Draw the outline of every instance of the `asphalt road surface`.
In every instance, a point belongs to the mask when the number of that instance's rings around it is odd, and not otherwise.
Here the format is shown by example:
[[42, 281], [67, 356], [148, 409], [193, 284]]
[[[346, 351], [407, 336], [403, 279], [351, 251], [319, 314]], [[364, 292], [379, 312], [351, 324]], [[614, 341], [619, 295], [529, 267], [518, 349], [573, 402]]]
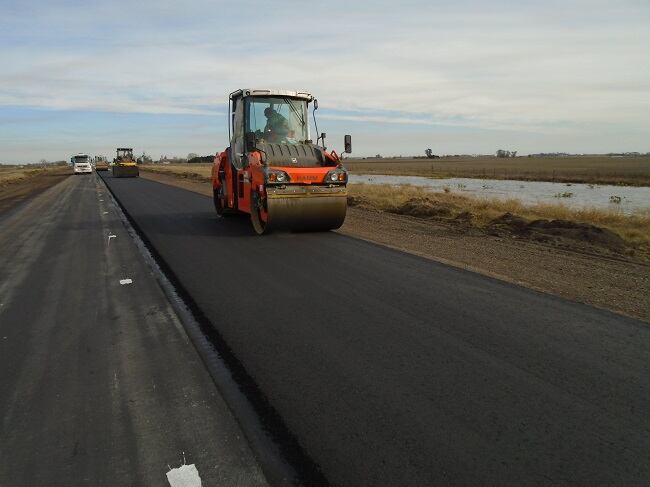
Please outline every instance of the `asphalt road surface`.
[[[226, 406], [184, 330], [120, 220], [103, 183], [93, 175], [73, 176], [0, 217], [0, 486], [167, 486], [167, 471], [184, 463], [194, 464], [205, 486], [262, 486], [267, 484], [232, 414]], [[123, 279], [131, 279], [131, 284], [119, 284]]]
[[332, 484], [349, 486], [510, 485], [650, 485], [650, 328], [645, 323], [334, 233], [254, 235], [247, 220], [235, 218], [220, 220], [213, 214], [211, 198], [144, 179], [113, 179], [108, 175], [105, 182], [202, 312], [219, 331], [290, 430]]

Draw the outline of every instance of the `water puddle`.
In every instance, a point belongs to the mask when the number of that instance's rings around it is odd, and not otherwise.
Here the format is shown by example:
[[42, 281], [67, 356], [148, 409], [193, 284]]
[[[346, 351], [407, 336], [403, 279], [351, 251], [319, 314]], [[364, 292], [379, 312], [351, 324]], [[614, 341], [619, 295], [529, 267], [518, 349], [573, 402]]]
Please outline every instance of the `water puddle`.
[[469, 196], [508, 199], [515, 198], [527, 204], [547, 203], [556, 204], [560, 203], [571, 208], [591, 207], [601, 209], [613, 209], [628, 213], [638, 210], [650, 210], [650, 187], [639, 187], [546, 182], [461, 178], [436, 179], [414, 176], [376, 175], [349, 174], [349, 183], [405, 185], [427, 188], [433, 191], [441, 192], [448, 188], [453, 192]]

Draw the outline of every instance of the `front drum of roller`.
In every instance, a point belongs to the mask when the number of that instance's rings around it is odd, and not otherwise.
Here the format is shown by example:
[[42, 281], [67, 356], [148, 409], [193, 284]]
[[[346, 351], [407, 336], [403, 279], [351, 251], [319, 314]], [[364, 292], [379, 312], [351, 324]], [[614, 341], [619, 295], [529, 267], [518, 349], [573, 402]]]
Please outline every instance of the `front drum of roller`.
[[299, 196], [269, 196], [266, 201], [268, 216], [266, 226], [266, 230], [317, 231], [324, 231], [340, 228], [345, 219], [347, 208], [347, 196], [343, 194], [325, 194], [321, 195]]

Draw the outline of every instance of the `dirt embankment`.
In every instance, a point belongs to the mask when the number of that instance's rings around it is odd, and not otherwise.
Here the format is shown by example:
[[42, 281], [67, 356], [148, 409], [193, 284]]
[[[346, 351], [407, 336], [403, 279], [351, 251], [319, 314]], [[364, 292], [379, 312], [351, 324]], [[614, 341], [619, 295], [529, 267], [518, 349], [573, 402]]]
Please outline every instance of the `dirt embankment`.
[[[365, 197], [352, 195], [349, 199], [348, 217], [339, 233], [370, 241], [452, 265], [580, 302], [650, 321], [650, 263], [637, 256], [629, 254], [629, 246], [615, 233], [597, 226], [558, 219], [542, 219], [530, 220], [511, 214], [503, 213], [486, 221], [471, 212], [455, 207], [451, 208], [433, 200], [412, 199], [388, 209], [379, 209]], [[171, 174], [158, 174], [147, 172], [141, 176], [209, 196], [213, 193], [210, 185], [191, 178], [176, 177]]]
[[[627, 257], [636, 256], [641, 259], [650, 261], [645, 248], [636, 248], [613, 231], [596, 225], [562, 219], [529, 219], [507, 212], [482, 224], [476, 221], [478, 216], [469, 211], [453, 211], [449, 205], [429, 198], [412, 198], [400, 205], [383, 209], [389, 213], [409, 216], [422, 219], [436, 220], [438, 224], [454, 225], [459, 230], [475, 235], [484, 234], [498, 237], [534, 241], [573, 251], [595, 253], [617, 257]], [[363, 198], [351, 196], [349, 202], [350, 206], [374, 210], [381, 210]]]
[[487, 232], [491, 235], [500, 236], [515, 236], [564, 247], [569, 247], [573, 246], [579, 249], [598, 250], [603, 250], [612, 254], [623, 253], [627, 250], [625, 241], [617, 234], [610, 230], [594, 225], [564, 220], [541, 220], [528, 221], [518, 216], [507, 213], [491, 221], [487, 228]]
[[577, 251], [635, 258], [650, 262], [650, 211], [638, 211], [627, 215], [617, 209], [603, 210], [592, 208], [573, 208], [560, 204], [545, 204], [527, 205], [515, 199], [481, 198], [470, 197], [453, 191], [431, 192], [421, 188], [406, 186], [382, 186], [359, 184], [350, 186], [349, 205], [361, 208], [438, 221], [449, 224], [461, 224], [467, 230], [476, 230], [488, 235], [534, 241]]
[[57, 167], [55, 168], [37, 169], [33, 169], [21, 171], [6, 171], [4, 174], [0, 172], [0, 213], [14, 206], [25, 199], [41, 192], [60, 182], [72, 174], [69, 167]]

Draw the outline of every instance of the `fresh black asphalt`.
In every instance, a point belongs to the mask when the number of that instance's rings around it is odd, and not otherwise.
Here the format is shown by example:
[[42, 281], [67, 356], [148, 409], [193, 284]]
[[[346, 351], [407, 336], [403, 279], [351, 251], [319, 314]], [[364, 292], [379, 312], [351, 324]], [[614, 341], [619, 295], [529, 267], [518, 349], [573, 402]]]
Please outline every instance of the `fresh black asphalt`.
[[212, 323], [302, 446], [332, 484], [349, 486], [514, 485], [650, 485], [650, 328], [645, 323], [334, 233], [254, 235], [246, 218], [217, 219], [209, 197], [144, 179], [115, 179], [104, 177], [112, 192], [188, 295]]

